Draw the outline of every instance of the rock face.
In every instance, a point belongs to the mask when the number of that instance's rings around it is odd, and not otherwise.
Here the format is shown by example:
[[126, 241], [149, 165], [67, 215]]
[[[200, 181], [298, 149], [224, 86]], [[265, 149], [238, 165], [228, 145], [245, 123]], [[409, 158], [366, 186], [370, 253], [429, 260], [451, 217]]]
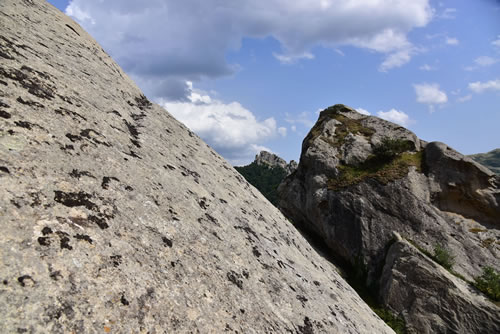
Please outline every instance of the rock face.
[[220, 333], [224, 332], [245, 333], [388, 333], [392, 332], [339, 276], [335, 267], [318, 254], [284, 217], [211, 148], [163, 109], [147, 100], [138, 88], [89, 35], [74, 22], [42, 0], [1, 0], [0, 5], [0, 224], [2, 230], [0, 237], [0, 333], [7, 333], [146, 333]]
[[477, 293], [464, 281], [456, 277], [424, 255], [416, 248], [407, 241], [398, 238], [394, 244], [389, 248], [381, 278], [381, 293], [384, 305], [390, 305], [392, 309], [399, 313], [407, 313], [408, 333], [419, 333], [424, 334], [453, 332], [454, 333], [494, 333], [500, 331], [500, 326], [498, 318], [499, 310]]
[[279, 167], [285, 170], [288, 176], [297, 169], [298, 165], [293, 159], [288, 163], [283, 159], [275, 154], [265, 151], [261, 151], [255, 158], [254, 162], [260, 166], [267, 166], [272, 168], [275, 167]]
[[[472, 301], [484, 298], [473, 291], [455, 287], [467, 295], [459, 302], [454, 294], [444, 294], [438, 285], [424, 283], [444, 279], [442, 270], [429, 276], [412, 277], [412, 272], [406, 272], [408, 253], [394, 252], [389, 259], [386, 251], [393, 239], [393, 232], [397, 232], [431, 254], [436, 244], [448, 249], [456, 258], [453, 270], [470, 280], [480, 275], [484, 265], [499, 269], [500, 231], [500, 179], [487, 169], [441, 143], [427, 143], [418, 139], [413, 133], [402, 127], [375, 117], [365, 116], [344, 105], [336, 105], [321, 112], [319, 119], [304, 140], [298, 170], [283, 181], [279, 189], [281, 209], [294, 223], [315, 233], [325, 241], [336, 257], [365, 272], [367, 285], [385, 285], [379, 296], [386, 306], [404, 317], [409, 327], [423, 333], [435, 330], [439, 332], [460, 332], [455, 328], [467, 328], [468, 333], [492, 333], [498, 331], [500, 309], [492, 303], [486, 301], [482, 304], [474, 303], [468, 306], [477, 310], [454, 318], [461, 324], [452, 324], [448, 313], [439, 311], [439, 305], [452, 307], [465, 300]], [[393, 303], [395, 292], [412, 297], [417, 288], [421, 296], [439, 296], [439, 302], [432, 307], [411, 307], [411, 297]], [[476, 318], [487, 321], [472, 321], [475, 314], [482, 314], [484, 304], [489, 307], [487, 313], [497, 316]], [[384, 267], [384, 263], [405, 263], [405, 267]], [[427, 323], [440, 323], [443, 327], [428, 327]], [[418, 263], [423, 255], [411, 258]], [[400, 271], [400, 275], [390, 274], [391, 270]], [[472, 329], [465, 322], [478, 325]]]

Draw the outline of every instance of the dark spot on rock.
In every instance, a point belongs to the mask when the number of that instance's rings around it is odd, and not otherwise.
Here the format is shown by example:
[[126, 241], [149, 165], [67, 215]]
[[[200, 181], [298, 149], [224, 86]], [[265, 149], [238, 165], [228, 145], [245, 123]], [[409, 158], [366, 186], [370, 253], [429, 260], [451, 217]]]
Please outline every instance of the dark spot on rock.
[[107, 113], [112, 113], [120, 117], [122, 117], [122, 116], [117, 110], [113, 110]]
[[297, 295], [296, 297], [298, 301], [299, 300], [301, 302], [304, 307], [305, 303], [306, 302], [309, 300], [307, 298], [301, 295]]
[[243, 282], [241, 279], [241, 275], [233, 271], [231, 271], [226, 274], [227, 279], [238, 287], [238, 288], [243, 289]]
[[62, 278], [63, 277], [60, 271], [53, 271], [55, 272], [51, 272], [49, 276], [50, 276], [50, 278], [56, 281], [60, 278]]
[[0, 171], [6, 173], [6, 174], [10, 174], [10, 172], [8, 168], [4, 166], [0, 166]]
[[71, 30], [76, 34], [79, 36], [81, 35], [72, 27], [68, 24], [65, 24], [65, 26]]
[[41, 104], [35, 101], [29, 100], [25, 100], [21, 97], [19, 97], [15, 100], [18, 102], [25, 105], [32, 106], [40, 108], [44, 108], [44, 105]]
[[69, 173], [70, 176], [74, 178], [78, 178], [78, 179], [83, 176], [92, 177], [90, 178], [95, 178], [90, 172], [86, 171], [80, 171], [76, 169], [73, 169], [71, 173]]
[[31, 282], [34, 286], [35, 282], [31, 276], [29, 275], [24, 275], [17, 278], [17, 279], [19, 283], [22, 287], [24, 287]]
[[49, 246], [50, 244], [50, 238], [48, 237], [40, 237], [37, 239], [39, 244], [43, 246]]
[[83, 206], [90, 210], [96, 210], [97, 208], [96, 204], [95, 204], [89, 200], [93, 197], [89, 194], [82, 191], [78, 192], [72, 192], [54, 191], [55, 195], [54, 200], [59, 203], [60, 203], [68, 207], [74, 207]]
[[316, 281], [313, 281], [313, 282], [316, 286], [320, 286], [321, 285], [320, 282]]
[[314, 334], [314, 329], [312, 324], [309, 318], [306, 316], [304, 319], [304, 326], [298, 326], [298, 332], [302, 334]]
[[250, 236], [250, 235], [254, 236], [257, 240], [260, 240], [257, 234], [248, 226], [234, 226], [234, 228], [238, 230], [239, 229], [245, 231], [247, 233], [248, 237], [247, 239], [251, 242], [253, 242], [253, 240]]
[[17, 333], [26, 333], [29, 331], [27, 329], [23, 328], [17, 328]]
[[171, 170], [175, 170], [177, 168], [169, 164], [165, 165], [167, 166], [163, 166], [166, 170], [167, 168]]
[[79, 114], [79, 113], [72, 111], [62, 107], [59, 107], [56, 111], [55, 109], [55, 113], [59, 114], [63, 116], [69, 116], [74, 120], [80, 122], [79, 120], [82, 120], [87, 121], [87, 119]]
[[91, 244], [93, 243], [93, 240], [87, 235], [81, 234], [77, 234], [73, 237], [76, 238], [78, 240], [82, 240], [87, 242]]
[[243, 269], [242, 274], [247, 280], [249, 277], [249, 272], [245, 270], [244, 271]]
[[244, 309], [240, 309], [240, 311], [243, 315], [245, 312], [245, 310]]
[[64, 151], [69, 150], [74, 150], [74, 146], [72, 145], [64, 145], [66, 146], [61, 146], [60, 149]]
[[0, 107], [6, 108], [10, 108], [10, 104], [9, 106], [8, 104], [1, 101], [0, 102]]
[[261, 256], [262, 255], [260, 251], [258, 250], [257, 246], [253, 246], [252, 251], [253, 255], [257, 257], [257, 258]]
[[34, 124], [29, 122], [23, 121], [15, 121], [14, 124], [19, 127], [25, 128], [29, 130], [31, 130], [34, 125]]
[[41, 231], [44, 236], [47, 235], [51, 234], [54, 232], [50, 229], [52, 228], [50, 228], [46, 226], [46, 227], [43, 228], [42, 231]]
[[[0, 84], [6, 86], [8, 86], [8, 83], [2, 80], [0, 80]], [[1, 49], [0, 51], [0, 57], [1, 55]]]
[[126, 299], [124, 295], [123, 294], [120, 300], [123, 305], [127, 306], [129, 305], [129, 301]]
[[110, 258], [112, 261], [114, 267], [118, 267], [122, 262], [122, 256], [120, 255], [112, 255], [114, 256], [110, 256]]
[[88, 217], [88, 220], [98, 225], [99, 228], [103, 229], [103, 230], [108, 228], [109, 226], [106, 221], [106, 218], [101, 214], [100, 214], [97, 216], [92, 215]]
[[124, 152], [125, 154], [135, 158], [142, 159], [139, 155], [138, 155], [132, 150], [131, 149], [129, 153], [125, 152]]
[[127, 186], [126, 185], [125, 190], [129, 191], [133, 191], [134, 190], [133, 187], [129, 186]]
[[80, 141], [83, 139], [78, 135], [74, 135], [69, 133], [68, 132], [65, 136], [73, 142]]
[[168, 238], [164, 236], [163, 235], [162, 240], [165, 246], [167, 246], [171, 248], [173, 246], [173, 242]]
[[206, 198], [202, 198], [199, 202], [200, 203], [198, 203], [201, 208], [206, 210], [208, 206], [206, 202]]
[[60, 241], [60, 247], [61, 249], [65, 249], [72, 250], [73, 248], [69, 243], [70, 241], [69, 236], [68, 238], [67, 233], [59, 231], [56, 233], [59, 235]]
[[148, 109], [152, 107], [152, 103], [142, 94], [140, 96], [135, 98], [135, 101], [139, 109], [143, 110]]
[[101, 186], [103, 189], [107, 189], [109, 188], [109, 184], [111, 181], [112, 180], [119, 182], [119, 179], [115, 177], [110, 177], [105, 176], [102, 180]]
[[6, 111], [2, 110], [0, 110], [0, 117], [5, 118], [3, 119], [7, 119], [11, 118], [11, 114]]

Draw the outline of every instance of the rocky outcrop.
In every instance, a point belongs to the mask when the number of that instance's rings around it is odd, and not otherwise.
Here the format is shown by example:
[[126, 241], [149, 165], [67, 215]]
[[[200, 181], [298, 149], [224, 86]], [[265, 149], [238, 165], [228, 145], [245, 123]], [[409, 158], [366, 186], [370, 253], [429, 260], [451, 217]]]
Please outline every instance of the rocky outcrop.
[[396, 237], [395, 242], [389, 248], [380, 281], [380, 292], [383, 299], [383, 304], [398, 313], [405, 314], [409, 333], [429, 334], [436, 333], [500, 333], [499, 309], [485, 298], [474, 291], [472, 287], [452, 274], [423, 254], [415, 247], [400, 237]]
[[261, 151], [255, 158], [254, 162], [260, 166], [267, 166], [272, 168], [277, 167], [284, 169], [286, 171], [286, 175], [289, 175], [297, 169], [298, 164], [292, 159], [289, 164], [283, 159], [275, 154], [265, 151]]
[[[378, 284], [394, 230], [431, 254], [436, 244], [446, 248], [457, 258], [453, 269], [469, 281], [480, 275], [484, 265], [498, 268], [500, 244], [499, 178], [490, 171], [441, 143], [427, 143], [405, 128], [376, 117], [365, 116], [344, 105], [336, 105], [321, 112], [317, 122], [303, 141], [301, 157], [297, 171], [286, 179], [279, 188], [281, 209], [295, 224], [315, 233], [323, 239], [337, 258], [366, 273], [366, 285]], [[410, 326], [422, 331], [427, 329], [412, 321], [420, 316], [419, 309], [395, 309], [404, 316]], [[409, 293], [415, 288], [415, 281], [404, 279], [396, 282]], [[439, 295], [432, 285], [420, 287], [426, 289], [429, 295]], [[443, 323], [448, 321], [438, 313], [432, 316]], [[454, 332], [452, 324], [447, 324], [447, 332]], [[478, 327], [475, 332], [479, 333], [488, 328]], [[453, 301], [447, 300], [448, 305], [453, 305]], [[455, 298], [451, 295], [441, 298]]]
[[0, 333], [220, 333], [224, 332], [245, 333], [285, 332], [298, 333], [391, 333], [389, 329], [339, 276], [335, 267], [318, 254], [285, 218], [212, 149], [158, 105], [151, 103], [94, 40], [74, 22], [42, 0], [1, 0], [0, 5], [0, 207], [0, 306]]

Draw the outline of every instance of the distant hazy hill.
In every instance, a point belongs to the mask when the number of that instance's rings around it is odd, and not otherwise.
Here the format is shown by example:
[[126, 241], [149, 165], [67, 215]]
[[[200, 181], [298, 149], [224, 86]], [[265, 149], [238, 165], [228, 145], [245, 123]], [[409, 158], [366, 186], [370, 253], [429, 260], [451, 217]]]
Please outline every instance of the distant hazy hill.
[[500, 174], [500, 148], [499, 148], [486, 153], [482, 153], [478, 154], [470, 155], [471, 158], [487, 167], [493, 171], [498, 174]]

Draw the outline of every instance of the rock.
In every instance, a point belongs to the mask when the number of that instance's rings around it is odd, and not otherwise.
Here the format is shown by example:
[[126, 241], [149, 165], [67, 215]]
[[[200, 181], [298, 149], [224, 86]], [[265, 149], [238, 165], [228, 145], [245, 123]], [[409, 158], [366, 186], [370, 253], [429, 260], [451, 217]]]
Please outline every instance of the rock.
[[292, 225], [221, 157], [161, 107], [150, 102], [123, 71], [81, 27], [46, 2], [39, 0], [2, 0], [0, 4], [0, 167], [0, 282], [0, 333], [7, 333], [139, 333], [220, 333], [224, 332], [257, 333], [274, 332], [311, 333], [392, 333], [340, 276], [335, 267], [316, 252]]
[[382, 274], [380, 292], [384, 304], [398, 314], [402, 314], [409, 326], [408, 332], [425, 334], [454, 332], [455, 333], [500, 333], [500, 326], [499, 309], [484, 297], [476, 294], [472, 287], [452, 274], [423, 254], [416, 248], [406, 241], [398, 240], [390, 247]]
[[[498, 268], [500, 244], [498, 200], [499, 188], [498, 178], [491, 172], [441, 143], [427, 143], [405, 128], [376, 117], [362, 115], [344, 105], [336, 105], [321, 112], [318, 120], [304, 140], [298, 170], [283, 181], [278, 190], [280, 198], [279, 207], [294, 224], [315, 234], [327, 244], [336, 259], [366, 273], [366, 285], [378, 284], [386, 256], [386, 252], [395, 232], [430, 252], [438, 245], [448, 248], [456, 257], [454, 270], [469, 280], [480, 275], [484, 266]], [[409, 322], [410, 326], [423, 330], [419, 325]], [[417, 319], [420, 314], [416, 313], [407, 319]], [[413, 289], [413, 282], [408, 281], [408, 289]], [[452, 325], [447, 329], [452, 332]]]
[[283, 159], [276, 155], [272, 153], [265, 151], [261, 151], [255, 158], [254, 162], [260, 166], [267, 166], [272, 168], [277, 167], [281, 168], [285, 170], [287, 175], [289, 175], [297, 169], [298, 164], [292, 159], [289, 164]]

